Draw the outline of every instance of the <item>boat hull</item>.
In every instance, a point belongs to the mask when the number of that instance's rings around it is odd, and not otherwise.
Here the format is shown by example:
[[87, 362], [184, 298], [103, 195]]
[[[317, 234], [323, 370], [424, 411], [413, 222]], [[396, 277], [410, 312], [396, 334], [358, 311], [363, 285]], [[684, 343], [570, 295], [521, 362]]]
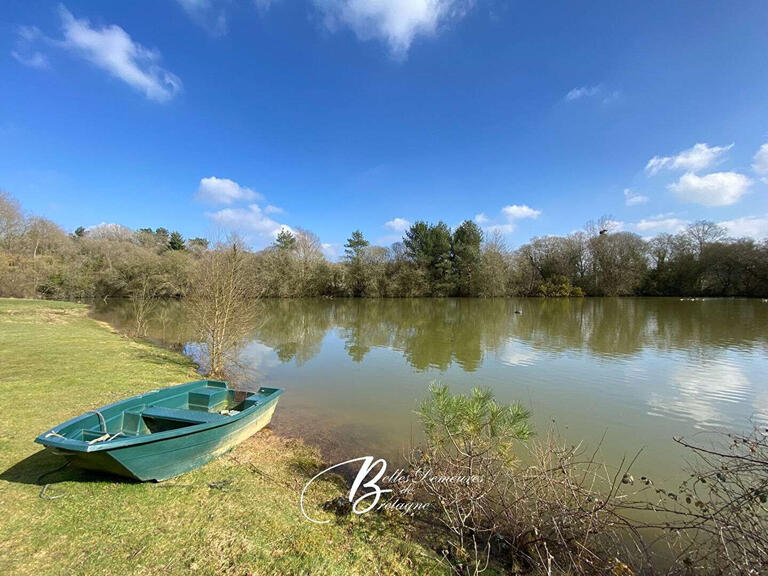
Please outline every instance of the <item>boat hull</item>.
[[162, 481], [188, 472], [227, 452], [269, 424], [277, 405], [282, 389], [261, 387], [256, 391], [231, 390], [225, 382], [206, 380], [183, 384], [149, 392], [88, 412], [39, 435], [36, 441], [55, 453], [64, 456], [76, 467], [118, 475], [140, 481]]
[[72, 465], [79, 468], [103, 472], [141, 481], [164, 481], [191, 471], [228, 452], [269, 424], [279, 400], [275, 399], [250, 418], [244, 418], [234, 423], [181, 436], [112, 450], [97, 452], [85, 452], [73, 451], [57, 448], [49, 448], [54, 452], [65, 457]]

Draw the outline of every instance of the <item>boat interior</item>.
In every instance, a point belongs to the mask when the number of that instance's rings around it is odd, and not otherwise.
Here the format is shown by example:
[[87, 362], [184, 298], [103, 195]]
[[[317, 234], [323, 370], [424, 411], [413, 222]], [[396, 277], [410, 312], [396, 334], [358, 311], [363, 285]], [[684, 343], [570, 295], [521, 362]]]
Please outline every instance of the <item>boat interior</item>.
[[152, 392], [114, 404], [97, 411], [90, 411], [61, 427], [53, 434], [67, 439], [89, 443], [104, 442], [119, 438], [141, 436], [206, 423], [222, 422], [248, 409], [263, 404], [277, 389], [263, 387], [256, 391], [230, 390], [225, 382], [205, 380], [182, 386], [168, 388]]

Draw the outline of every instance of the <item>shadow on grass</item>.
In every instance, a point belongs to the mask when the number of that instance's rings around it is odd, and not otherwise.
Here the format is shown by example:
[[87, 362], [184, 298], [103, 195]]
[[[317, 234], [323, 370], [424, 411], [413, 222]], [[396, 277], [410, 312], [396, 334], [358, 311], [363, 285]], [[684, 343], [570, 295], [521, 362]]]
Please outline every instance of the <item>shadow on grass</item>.
[[13, 465], [0, 474], [0, 480], [14, 483], [42, 486], [64, 482], [94, 482], [135, 483], [133, 480], [114, 475], [81, 469], [70, 466], [65, 466], [67, 462], [65, 458], [54, 454], [47, 450], [40, 450]]

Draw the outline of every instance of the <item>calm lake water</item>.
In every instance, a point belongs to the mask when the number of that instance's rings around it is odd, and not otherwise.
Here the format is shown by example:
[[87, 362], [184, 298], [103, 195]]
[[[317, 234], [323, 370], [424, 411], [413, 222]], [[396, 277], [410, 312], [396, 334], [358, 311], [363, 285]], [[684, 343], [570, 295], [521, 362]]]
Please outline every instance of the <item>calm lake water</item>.
[[[584, 440], [590, 447], [602, 442], [602, 457], [609, 462], [644, 449], [634, 472], [670, 480], [679, 478], [681, 451], [671, 437], [721, 429], [746, 430], [753, 423], [768, 426], [768, 305], [759, 300], [585, 299], [306, 300], [266, 300], [262, 317], [240, 357], [251, 385], [262, 384], [286, 388], [272, 424], [281, 433], [300, 436], [321, 447], [331, 461], [367, 455], [395, 458], [420, 434], [414, 410], [432, 380], [438, 380], [463, 393], [476, 386], [490, 387], [500, 401], [521, 401], [533, 411], [535, 429], [542, 434], [553, 424], [573, 443]], [[174, 301], [159, 308], [152, 323], [151, 338], [189, 351], [194, 350], [183, 304]], [[124, 330], [131, 327], [130, 309], [126, 302], [97, 306], [96, 316]]]

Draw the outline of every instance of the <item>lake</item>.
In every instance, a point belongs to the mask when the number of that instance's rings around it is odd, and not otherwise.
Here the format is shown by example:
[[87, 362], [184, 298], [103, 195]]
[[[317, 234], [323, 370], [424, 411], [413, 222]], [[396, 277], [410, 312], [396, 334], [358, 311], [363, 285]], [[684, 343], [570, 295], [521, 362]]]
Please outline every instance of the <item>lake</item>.
[[[718, 430], [744, 430], [755, 424], [768, 425], [768, 304], [759, 300], [718, 299], [585, 298], [581, 299], [538, 299], [270, 300], [263, 302], [263, 314], [238, 359], [251, 386], [261, 384], [286, 388], [272, 425], [281, 434], [300, 436], [321, 448], [331, 462], [370, 454], [395, 460], [419, 435], [419, 423], [413, 412], [431, 381], [442, 381], [455, 391], [467, 392], [473, 387], [491, 387], [500, 402], [519, 401], [532, 410], [534, 427], [540, 435], [553, 425], [572, 443], [602, 444], [602, 458], [611, 463], [644, 449], [634, 471], [665, 480], [679, 480], [681, 450], [671, 438]], [[163, 303], [153, 316], [150, 337], [193, 354], [195, 349], [182, 302]], [[128, 331], [132, 321], [127, 301], [96, 305], [95, 316]]]

